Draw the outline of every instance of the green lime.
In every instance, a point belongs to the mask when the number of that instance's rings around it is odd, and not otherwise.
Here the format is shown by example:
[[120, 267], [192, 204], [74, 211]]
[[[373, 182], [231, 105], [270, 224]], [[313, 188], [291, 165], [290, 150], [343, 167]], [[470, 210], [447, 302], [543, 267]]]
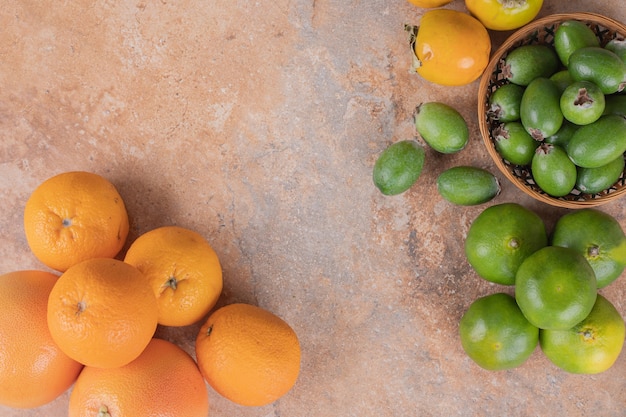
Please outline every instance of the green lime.
[[538, 343], [539, 330], [526, 319], [520, 310], [512, 296], [504, 293], [497, 293], [477, 299], [472, 303], [460, 321], [459, 329], [462, 347], [471, 359], [484, 369], [491, 370], [502, 370], [518, 367], [528, 359], [535, 349]]
[[394, 143], [386, 148], [379, 156], [373, 168], [373, 180], [376, 187], [385, 195], [394, 195], [399, 194], [409, 189], [417, 180], [421, 174], [425, 157], [425, 151], [416, 141], [409, 140]]
[[554, 228], [551, 240], [552, 245], [566, 247], [573, 249], [580, 254], [584, 256], [594, 271], [598, 288], [603, 288], [610, 284], [622, 274], [626, 265], [626, 236], [619, 222], [610, 215], [599, 210], [590, 208], [571, 212], [559, 218]]
[[596, 374], [609, 369], [615, 362], [619, 356], [624, 343], [625, 333], [625, 323], [619, 312], [609, 300], [598, 294], [595, 304], [587, 317], [570, 329], [562, 330], [540, 330], [540, 341], [541, 349], [549, 360], [562, 369], [568, 372], [582, 374]]
[[569, 329], [584, 319], [590, 312], [596, 299], [597, 291], [595, 276], [592, 268], [583, 256], [573, 249], [555, 246], [546, 246], [526, 258], [517, 271], [515, 285], [515, 297], [520, 308], [530, 322], [541, 329]]
[[517, 203], [503, 203], [489, 207], [480, 213], [470, 226], [465, 243], [465, 252], [468, 262], [481, 277], [489, 281], [505, 285], [514, 285], [515, 277], [518, 268], [527, 257], [539, 249], [547, 246], [547, 236], [545, 226], [541, 218], [537, 214]]

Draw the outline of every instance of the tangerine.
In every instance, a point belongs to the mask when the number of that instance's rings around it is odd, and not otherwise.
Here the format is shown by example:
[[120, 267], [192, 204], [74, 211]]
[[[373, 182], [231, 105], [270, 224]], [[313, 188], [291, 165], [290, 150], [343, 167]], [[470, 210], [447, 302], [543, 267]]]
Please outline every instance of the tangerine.
[[84, 261], [71, 267], [60, 276], [50, 293], [47, 312], [47, 322], [53, 339], [67, 355], [85, 365], [94, 367], [111, 368], [125, 365], [139, 356], [154, 335], [157, 325], [158, 309], [156, 299], [147, 281], [141, 272], [134, 267], [121, 261], [107, 258], [97, 258]]
[[511, 369], [519, 366], [527, 360], [538, 345], [539, 329], [528, 321], [522, 313], [513, 297], [504, 293], [496, 293], [478, 299], [472, 303], [460, 321], [459, 330], [463, 348], [471, 359], [484, 369], [491, 370], [498, 370]]
[[132, 243], [127, 252], [124, 261], [140, 270], [148, 280], [158, 301], [159, 313], [158, 324], [170, 326], [184, 326], [193, 324], [203, 318], [215, 305], [222, 291], [223, 283], [221, 266], [217, 255], [211, 246], [200, 234], [185, 228], [173, 226], [167, 226], [152, 230], [140, 236]]
[[46, 316], [46, 308], [48, 297], [58, 277], [54, 274], [42, 271], [28, 270], [7, 273], [0, 276], [0, 308], [3, 312], [0, 316], [0, 404], [16, 408], [34, 408], [49, 403], [63, 393], [73, 384], [82, 368], [81, 364], [67, 356], [54, 342], [47, 327]]
[[124, 245], [129, 229], [129, 221], [124, 202], [114, 185], [102, 176], [90, 172], [77, 171], [61, 173], [48, 179], [36, 188], [26, 202], [24, 213], [24, 226], [27, 242], [34, 255], [46, 266], [59, 271], [64, 271], [72, 265], [87, 259], [101, 257], [115, 257]]
[[253, 305], [238, 303], [222, 307], [211, 314], [199, 331], [196, 341], [196, 354], [199, 367], [205, 379], [219, 394], [238, 404], [246, 406], [262, 406], [276, 401], [290, 390], [297, 380], [300, 368], [301, 351], [297, 335], [293, 329], [283, 320], [269, 311]]
[[209, 412], [208, 393], [203, 379], [192, 357], [180, 347], [165, 340], [153, 338], [140, 356], [128, 364], [115, 369], [105, 369], [86, 366], [78, 378], [71, 392], [69, 402], [69, 417], [77, 417], [157, 416], [162, 417], [206, 417]]
[[540, 343], [542, 350], [548, 359], [562, 369], [572, 373], [587, 374], [594, 374], [606, 371], [613, 365], [619, 356], [623, 347], [626, 329], [624, 321], [619, 312], [609, 300], [598, 294], [595, 304], [587, 317], [570, 329], [560, 330], [540, 330]]
[[526, 258], [517, 271], [515, 285], [515, 297], [520, 308], [530, 322], [541, 329], [568, 329], [577, 324], [587, 316], [595, 303], [597, 292], [596, 279], [593, 270], [584, 257], [573, 249], [555, 246], [546, 246]]
[[543, 221], [537, 214], [517, 203], [502, 203], [483, 210], [472, 223], [468, 231], [465, 243], [465, 251], [467, 259], [470, 264], [480, 276], [489, 281], [505, 285], [514, 285], [517, 270], [521, 264], [530, 254], [547, 245], [548, 241], [547, 235]]

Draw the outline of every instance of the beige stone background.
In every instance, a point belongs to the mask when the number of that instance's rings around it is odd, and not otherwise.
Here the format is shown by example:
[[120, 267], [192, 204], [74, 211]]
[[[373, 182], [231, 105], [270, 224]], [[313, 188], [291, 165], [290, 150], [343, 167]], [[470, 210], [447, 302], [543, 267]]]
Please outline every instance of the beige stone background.
[[[538, 351], [518, 370], [486, 372], [471, 362], [461, 349], [457, 322], [475, 297], [512, 289], [486, 283], [471, 270], [463, 255], [463, 242], [470, 223], [487, 205], [459, 209], [438, 197], [434, 179], [445, 168], [465, 163], [489, 169], [503, 181], [503, 193], [489, 204], [516, 201], [538, 212], [549, 228], [564, 211], [533, 201], [498, 174], [479, 138], [476, 109], [478, 82], [462, 87], [439, 87], [409, 73], [410, 59], [403, 24], [418, 23], [423, 11], [403, 0], [212, 0], [74, 1], [4, 0], [0, 12], [0, 272], [43, 267], [30, 253], [23, 234], [22, 209], [31, 191], [46, 178], [67, 170], [89, 170], [111, 179], [125, 199], [132, 223], [129, 241], [155, 227], [174, 224], [200, 231], [216, 249], [224, 268], [225, 288], [219, 305], [246, 301], [270, 310], [290, 323], [300, 337], [303, 352], [300, 378], [291, 392], [274, 404], [258, 408], [240, 407], [220, 397], [208, 386], [212, 416], [271, 417], [348, 416], [626, 416], [626, 352], [608, 372], [593, 376], [570, 375], [557, 369]], [[471, 142], [460, 154], [442, 156], [429, 151], [424, 173], [412, 190], [395, 197], [383, 197], [372, 184], [371, 173], [376, 156], [393, 141], [415, 137], [411, 114], [417, 104], [433, 99], [455, 105], [470, 124]], [[622, 0], [546, 0], [541, 15], [588, 10], [626, 21]], [[1, 417], [65, 416], [69, 393], [34, 411], [0, 407]], [[198, 325], [178, 329], [159, 329], [158, 336], [177, 342], [191, 354]], [[626, 276], [602, 291], [626, 317]], [[623, 199], [602, 207], [626, 226]], [[509, 34], [493, 32], [494, 48]], [[465, 11], [462, 0], [445, 7]]]

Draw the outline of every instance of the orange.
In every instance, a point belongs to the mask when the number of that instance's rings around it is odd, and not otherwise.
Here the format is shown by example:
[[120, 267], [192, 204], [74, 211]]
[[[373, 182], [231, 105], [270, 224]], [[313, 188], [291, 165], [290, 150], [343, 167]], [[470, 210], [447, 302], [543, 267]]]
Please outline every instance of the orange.
[[97, 258], [84, 261], [71, 267], [59, 277], [50, 294], [48, 303], [47, 320], [52, 337], [62, 350], [69, 356], [85, 365], [106, 368], [122, 366], [137, 358], [145, 348], [153, 336], [157, 326], [158, 309], [155, 297], [143, 274], [132, 266], [118, 260], [106, 258]]
[[159, 314], [158, 320], [159, 324], [170, 326], [183, 326], [190, 325], [202, 319], [215, 305], [221, 293], [223, 285], [222, 271], [217, 254], [205, 239], [199, 234], [191, 230], [174, 226], [168, 226], [152, 230], [142, 235], [133, 242], [128, 250], [124, 261], [138, 268], [147, 278], [158, 300]]
[[49, 294], [58, 277], [52, 273], [41, 271], [15, 271], [0, 276], [0, 308], [3, 312], [0, 316], [0, 404], [16, 408], [32, 408], [41, 406], [55, 399], [69, 388], [75, 380], [82, 368], [81, 364], [65, 355], [54, 342], [47, 327], [46, 316], [46, 306]]
[[440, 85], [457, 86], [469, 84], [479, 78], [488, 64], [491, 50], [491, 40], [486, 28], [478, 20], [466, 13], [449, 9], [432, 9], [423, 14], [418, 27], [408, 27], [412, 33], [411, 43], [414, 54], [413, 66], [415, 71], [426, 80]]
[[101, 257], [115, 257], [124, 245], [129, 229], [129, 220], [123, 200], [114, 186], [106, 179], [96, 174], [87, 172], [66, 172], [47, 179], [34, 190], [25, 205], [24, 218], [24, 226], [27, 241], [34, 255], [45, 265], [59, 271], [64, 271], [72, 265], [87, 259]]
[[515, 298], [521, 310], [528, 320], [540, 329], [563, 330], [571, 328], [585, 318], [591, 310], [596, 300], [597, 292], [596, 278], [592, 268], [583, 256], [573, 249], [554, 246], [546, 246], [526, 258], [517, 271], [515, 285]]
[[539, 335], [539, 329], [528, 321], [522, 313], [513, 297], [504, 293], [495, 293], [478, 299], [472, 303], [460, 321], [459, 331], [463, 349], [473, 361], [483, 368], [489, 370], [503, 370], [518, 367], [526, 361], [537, 347]]
[[272, 403], [284, 395], [293, 387], [299, 375], [301, 352], [297, 335], [287, 323], [269, 311], [253, 305], [239, 303], [223, 307], [212, 313], [200, 330], [196, 340], [196, 354], [200, 370], [210, 386], [227, 399], [244, 406], [260, 406]]
[[562, 330], [540, 330], [540, 343], [542, 350], [548, 359], [563, 370], [573, 373], [586, 374], [596, 374], [607, 370], [612, 367], [619, 356], [623, 347], [626, 331], [624, 321], [619, 312], [609, 300], [598, 294], [595, 304], [587, 317], [570, 329]]
[[206, 417], [209, 413], [208, 390], [195, 362], [189, 354], [173, 343], [156, 338], [151, 340], [147, 347], [139, 357], [125, 366], [113, 369], [106, 369], [87, 367], [82, 371], [71, 393], [69, 403], [69, 417], [113, 417], [136, 416], [181, 417]]
[[489, 207], [481, 212], [472, 223], [466, 237], [465, 244], [465, 252], [468, 262], [481, 277], [489, 281], [504, 285], [514, 285], [517, 270], [524, 260], [530, 255], [548, 244], [548, 239], [544, 222], [535, 212], [517, 203], [502, 203]]

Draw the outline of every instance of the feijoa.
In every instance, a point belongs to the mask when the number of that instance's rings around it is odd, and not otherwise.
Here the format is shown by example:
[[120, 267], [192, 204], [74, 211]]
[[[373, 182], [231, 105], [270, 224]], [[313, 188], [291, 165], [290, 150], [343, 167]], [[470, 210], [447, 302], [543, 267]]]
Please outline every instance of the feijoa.
[[512, 50], [505, 58], [503, 68], [503, 76], [511, 82], [523, 86], [528, 86], [533, 79], [540, 77], [548, 78], [558, 70], [560, 62], [555, 50], [551, 46], [544, 44], [531, 44], [520, 46]]
[[520, 165], [527, 165], [531, 163], [534, 154], [539, 142], [532, 138], [521, 123], [516, 121], [501, 124], [494, 129], [493, 134], [496, 149], [503, 158], [513, 164]]
[[493, 92], [489, 98], [490, 107], [488, 111], [490, 117], [501, 122], [509, 122], [519, 120], [520, 116], [520, 108], [521, 100], [524, 90], [522, 86], [512, 83], [508, 83], [499, 87]]
[[417, 106], [414, 113], [414, 120], [417, 132], [430, 147], [441, 153], [448, 154], [457, 152], [461, 150], [467, 145], [469, 138], [469, 130], [467, 124], [461, 114], [454, 108], [442, 102], [427, 102]]
[[500, 184], [496, 177], [490, 172], [481, 168], [470, 166], [455, 166], [444, 171], [437, 177], [437, 188], [440, 195], [448, 201], [454, 204], [465, 206], [469, 206], [481, 204], [490, 201], [500, 193]]
[[600, 47], [585, 47], [576, 50], [570, 55], [568, 69], [573, 79], [577, 81], [590, 81], [598, 85], [604, 94], [612, 94], [623, 90], [626, 85], [626, 64], [613, 52], [607, 49]]
[[425, 152], [423, 147], [413, 140], [406, 140], [393, 143], [384, 150], [379, 156], [375, 163], [373, 170], [373, 180], [376, 187], [385, 195], [397, 195], [409, 189], [417, 180], [421, 174], [425, 158]]
[[615, 115], [604, 115], [595, 122], [579, 127], [570, 140], [567, 146], [567, 152], [570, 158], [576, 165], [586, 168], [594, 168], [603, 166], [623, 155], [626, 150], [626, 120], [623, 116]]
[[608, 189], [618, 181], [624, 170], [625, 164], [625, 160], [623, 156], [621, 156], [603, 166], [595, 168], [584, 168], [578, 167], [578, 172], [577, 177], [576, 188], [584, 193], [593, 194], [599, 193]]
[[567, 69], [563, 69], [565, 70], [558, 71], [552, 75], [549, 79], [554, 82], [561, 94], [563, 93], [568, 86], [574, 82], [573, 78]]
[[626, 116], [626, 95], [616, 94], [613, 94], [605, 96], [605, 108], [604, 113], [605, 115], [610, 114], [614, 114], [619, 115]]
[[578, 128], [579, 126], [572, 123], [564, 119], [560, 129], [555, 134], [544, 139], [544, 142], [549, 143], [560, 146], [564, 149], [567, 149], [567, 145], [574, 133]]
[[622, 61], [626, 62], [626, 39], [622, 38], [616, 38], [609, 41], [605, 46], [605, 48], [615, 53]]
[[598, 38], [591, 28], [581, 21], [575, 20], [568, 20], [561, 23], [554, 34], [554, 47], [560, 60], [563, 65], [568, 66], [570, 55], [575, 51], [583, 47], [594, 46], [600, 46]]
[[531, 163], [531, 170], [533, 178], [539, 187], [546, 193], [554, 197], [560, 197], [569, 194], [575, 186], [577, 171], [575, 164], [570, 160], [565, 150], [556, 145], [542, 143], [537, 149]]
[[563, 116], [560, 105], [560, 93], [555, 84], [548, 78], [540, 77], [534, 79], [526, 88], [522, 97], [520, 108], [520, 119], [529, 134], [535, 139], [541, 141], [547, 137], [557, 133], [561, 126], [563, 121]]
[[588, 81], [579, 81], [573, 83], [567, 87], [561, 96], [560, 103], [561, 110], [566, 120], [578, 125], [585, 125], [594, 122], [602, 116], [605, 106], [605, 96], [597, 85]]

